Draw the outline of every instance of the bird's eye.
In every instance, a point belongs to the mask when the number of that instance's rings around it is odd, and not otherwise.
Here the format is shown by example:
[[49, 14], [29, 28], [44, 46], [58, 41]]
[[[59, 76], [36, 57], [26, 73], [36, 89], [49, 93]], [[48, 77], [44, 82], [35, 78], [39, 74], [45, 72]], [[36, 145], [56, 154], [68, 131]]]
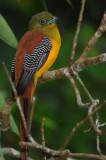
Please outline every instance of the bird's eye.
[[40, 22], [42, 24], [46, 24], [47, 23], [46, 19], [41, 19]]

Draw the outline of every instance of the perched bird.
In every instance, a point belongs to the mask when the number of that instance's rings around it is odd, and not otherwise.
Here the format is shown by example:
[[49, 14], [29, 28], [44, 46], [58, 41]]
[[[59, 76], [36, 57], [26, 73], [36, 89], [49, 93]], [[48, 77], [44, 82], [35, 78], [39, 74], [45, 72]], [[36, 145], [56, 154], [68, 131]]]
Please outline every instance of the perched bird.
[[[41, 76], [49, 69], [57, 57], [61, 44], [61, 39], [59, 31], [56, 25], [57, 17], [48, 12], [42, 12], [33, 16], [29, 23], [29, 31], [26, 32], [19, 42], [16, 53], [15, 57], [13, 60], [11, 68], [12, 76], [12, 80], [16, 82], [16, 87], [18, 96], [19, 96], [22, 109], [25, 116], [26, 122], [28, 128], [28, 121], [30, 113], [30, 107], [31, 99], [33, 96], [36, 87], [37, 81], [39, 78]], [[21, 141], [26, 141], [26, 138], [23, 124], [21, 119], [20, 122], [20, 137]], [[25, 146], [21, 146], [21, 160], [26, 160], [27, 158], [27, 149]]]

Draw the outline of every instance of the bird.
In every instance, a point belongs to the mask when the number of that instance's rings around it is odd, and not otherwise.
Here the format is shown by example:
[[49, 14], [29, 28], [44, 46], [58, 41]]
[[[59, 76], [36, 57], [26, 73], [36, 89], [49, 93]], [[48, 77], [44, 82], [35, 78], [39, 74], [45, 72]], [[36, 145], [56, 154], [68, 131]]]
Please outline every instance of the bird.
[[[28, 122], [30, 114], [30, 106], [33, 95], [35, 91], [38, 79], [49, 69], [56, 59], [58, 55], [60, 49], [61, 43], [61, 37], [56, 23], [58, 19], [58, 18], [49, 12], [48, 11], [44, 11], [34, 15], [31, 19], [29, 23], [29, 29], [23, 36], [20, 40], [18, 44], [15, 56], [13, 59], [11, 67], [12, 77], [12, 81], [16, 83], [16, 87], [17, 93], [19, 97], [21, 106], [24, 114], [27, 126], [28, 128]], [[20, 118], [20, 140], [23, 141], [27, 141], [27, 138], [25, 134], [23, 123], [21, 117]], [[21, 160], [27, 160], [28, 155], [28, 151], [27, 147], [21, 145]]]

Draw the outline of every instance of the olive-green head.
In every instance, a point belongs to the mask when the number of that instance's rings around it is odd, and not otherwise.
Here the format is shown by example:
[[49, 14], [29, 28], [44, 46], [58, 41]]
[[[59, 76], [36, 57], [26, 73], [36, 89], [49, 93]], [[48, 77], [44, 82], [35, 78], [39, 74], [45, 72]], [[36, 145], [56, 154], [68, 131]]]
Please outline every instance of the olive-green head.
[[56, 21], [59, 19], [55, 16], [54, 16], [50, 13], [46, 11], [42, 12], [41, 12], [33, 16], [29, 23], [29, 30], [35, 30], [43, 32], [44, 34], [50, 38], [55, 39], [57, 42], [58, 40], [59, 45], [61, 45], [61, 39], [59, 31], [56, 25]]
[[29, 23], [29, 29], [32, 30], [42, 30], [40, 31], [49, 30], [47, 29], [52, 28], [56, 26], [56, 23], [54, 22], [56, 22], [58, 18], [55, 16], [54, 16], [50, 13], [46, 11], [42, 12], [41, 12], [37, 14], [32, 17]]

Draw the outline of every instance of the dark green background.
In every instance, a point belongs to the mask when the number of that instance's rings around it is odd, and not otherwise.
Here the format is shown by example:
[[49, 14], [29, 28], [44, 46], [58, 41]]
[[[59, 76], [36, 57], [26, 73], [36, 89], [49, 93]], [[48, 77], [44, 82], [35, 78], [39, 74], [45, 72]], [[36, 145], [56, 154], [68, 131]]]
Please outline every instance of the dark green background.
[[[45, 125], [45, 138], [46, 146], [51, 147], [49, 148], [59, 149], [64, 142], [69, 133], [75, 124], [85, 117], [87, 114], [87, 110], [79, 108], [76, 103], [76, 98], [73, 90], [67, 78], [48, 82], [37, 86], [36, 93], [36, 106], [34, 112], [32, 127], [32, 134], [35, 139], [41, 144], [41, 130], [42, 118], [45, 117], [46, 118]], [[74, 7], [72, 7], [68, 4], [66, 0], [47, 0], [45, 1], [48, 11], [49, 11], [60, 18], [58, 25], [62, 39], [62, 44], [59, 55], [56, 61], [50, 69], [51, 70], [67, 66], [69, 61], [70, 53], [72, 45], [73, 36], [75, 32], [78, 16], [80, 9], [80, 0], [73, 0], [72, 3]], [[28, 29], [28, 22], [31, 16], [41, 11], [45, 10], [42, 0], [23, 0], [18, 2], [15, 0], [0, 0], [0, 13], [3, 15], [19, 41], [22, 36]], [[105, 9], [106, 5], [105, 0], [87, 0], [84, 13], [84, 18], [82, 23], [81, 30], [78, 40], [78, 42], [75, 59], [78, 58], [86, 45], [88, 41], [93, 35], [97, 29], [99, 25]], [[95, 99], [99, 98], [101, 103], [106, 97], [106, 63], [88, 67], [79, 74], [84, 83], [87, 87], [93, 98]], [[79, 128], [72, 138], [67, 148], [69, 148], [71, 152], [92, 153], [97, 154], [96, 147], [96, 137], [94, 132], [83, 133], [85, 132], [82, 132], [90, 127], [89, 122], [86, 122], [83, 126]], [[11, 63], [14, 56], [16, 50], [12, 48], [0, 40], [0, 95], [1, 93], [6, 100], [11, 91], [11, 87], [6, 76], [2, 66], [1, 61], [5, 61], [9, 71], [10, 71]], [[15, 134], [9, 130], [6, 132], [2, 132], [2, 146], [15, 147], [13, 148], [19, 149], [19, 137]], [[95, 56], [106, 52], [106, 36], [105, 32], [102, 37], [97, 42], [90, 52], [89, 57]], [[35, 159], [42, 160], [42, 152], [34, 149], [30, 149], [29, 155]], [[101, 148], [104, 154], [106, 154], [106, 138], [105, 134], [100, 136], [101, 144]], [[106, 121], [106, 104], [100, 111], [100, 122], [102, 123]], [[12, 111], [14, 117], [17, 125], [19, 128], [19, 115], [17, 107], [14, 107]], [[87, 102], [89, 101], [83, 90], [81, 88], [79, 84], [77, 83], [81, 93], [83, 102]], [[87, 158], [78, 158], [83, 159], [87, 160]], [[10, 159], [7, 156], [6, 159]]]

